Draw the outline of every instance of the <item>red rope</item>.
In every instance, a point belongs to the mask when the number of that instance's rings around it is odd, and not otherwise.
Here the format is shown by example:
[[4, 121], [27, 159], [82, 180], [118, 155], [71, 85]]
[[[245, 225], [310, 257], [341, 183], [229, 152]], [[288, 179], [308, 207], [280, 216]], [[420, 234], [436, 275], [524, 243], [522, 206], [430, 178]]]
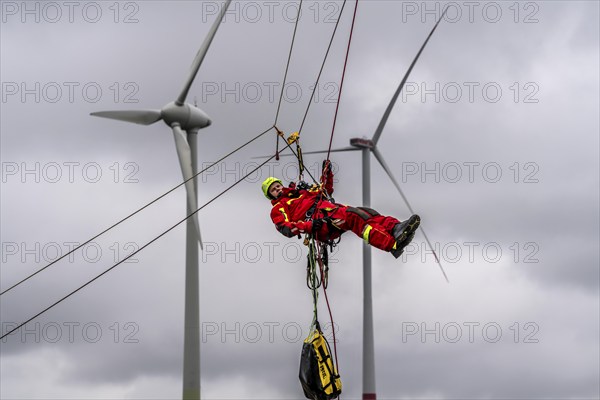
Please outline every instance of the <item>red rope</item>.
[[343, 70], [338, 98], [337, 100], [335, 113], [333, 123], [329, 146], [327, 156], [327, 160], [329, 160], [335, 128], [339, 106], [344, 80], [348, 58], [353, 31], [357, 10], [358, 0], [356, 0], [352, 22], [346, 53]]
[[[356, 0], [352, 22], [347, 48], [341, 80], [340, 85], [340, 89], [336, 105], [332, 129], [327, 156], [327, 161], [329, 161], [333, 137], [335, 130], [335, 128], [339, 106], [348, 58], [352, 35], [357, 12], [358, 0]], [[325, 298], [331, 323], [334, 350], [335, 366], [336, 366], [338, 375], [340, 374], [337, 353], [337, 347], [334, 322], [332, 313], [326, 290], [324, 271], [322, 261], [320, 258], [318, 263], [320, 268], [321, 280], [323, 284], [323, 291]], [[320, 254], [321, 245], [317, 240], [317, 253]], [[312, 217], [314, 219], [317, 213], [315, 212]], [[323, 200], [322, 198], [319, 203]]]
[[[341, 80], [340, 85], [340, 89], [336, 105], [332, 129], [327, 156], [327, 161], [329, 161], [332, 144], [340, 101], [344, 81], [348, 58], [352, 36], [357, 10], [358, 0], [356, 0], [355, 5], [351, 27], [347, 48]], [[337, 353], [337, 346], [335, 332], [335, 327], [325, 285], [323, 283], [323, 290], [330, 318], [332, 330], [335, 362], [338, 374], [340, 374]], [[319, 263], [321, 274], [321, 281], [324, 282], [324, 273], [322, 263], [322, 259]]]

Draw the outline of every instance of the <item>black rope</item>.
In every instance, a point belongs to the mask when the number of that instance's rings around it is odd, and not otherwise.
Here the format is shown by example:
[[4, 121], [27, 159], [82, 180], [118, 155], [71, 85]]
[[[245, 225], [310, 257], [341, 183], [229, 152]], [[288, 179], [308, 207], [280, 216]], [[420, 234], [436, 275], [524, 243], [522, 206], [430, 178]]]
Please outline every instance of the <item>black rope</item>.
[[14, 332], [60, 303], [109, 272], [159, 239], [207, 206], [259, 169], [272, 159], [275, 156], [272, 156], [226, 189], [214, 197], [206, 203], [197, 209], [168, 229], [148, 242], [137, 250], [87, 282], [63, 297], [43, 310], [1, 336], [0, 340]]
[[[183, 219], [135, 251], [106, 270], [68, 294], [32, 317], [6, 333], [0, 337], [2, 339], [19, 329], [26, 324], [54, 307], [60, 303], [89, 285], [150, 245], [159, 239], [217, 199], [274, 158], [275, 155], [269, 158], [239, 180]], [[237, 148], [206, 168], [171, 189], [91, 238], [42, 268], [1, 292], [0, 295], [4, 294], [25, 282], [38, 274], [107, 232], [166, 196], [189, 181], [195, 178], [225, 159], [262, 136], [275, 127], [273, 126]], [[299, 132], [302, 130], [315, 92], [332, 44], [346, 1], [344, 1], [316, 81], [311, 94], [302, 122]], [[285, 74], [275, 119], [277, 121], [279, 114], [289, 67], [299, 19], [302, 0], [300, 0], [299, 8], [287, 62]], [[294, 155], [298, 156], [286, 141], [286, 146], [291, 150]], [[315, 183], [316, 181], [309, 170], [308, 173]]]
[[127, 216], [101, 232], [52, 262], [1, 292], [0, 295], [4, 294], [28, 280], [61, 260], [94, 240], [138, 213], [166, 196], [192, 179], [200, 175], [217, 164], [235, 153], [259, 138], [272, 129], [271, 127], [231, 152], [198, 173], [163, 194]]
[[[298, 134], [300, 134], [302, 130], [308, 114], [319, 81], [331, 48], [333, 40], [339, 24], [346, 2], [346, 0], [344, 1], [337, 19], [336, 24], [329, 42], [327, 50], [320, 68], [320, 70], [315, 83], [306, 109], [302, 121]], [[296, 30], [300, 14], [300, 9], [303, 1], [301, 0], [297, 17], [291, 46], [285, 73], [284, 78], [284, 87], [287, 76], [294, 40], [295, 40]], [[288, 147], [300, 162], [300, 168], [301, 174], [303, 169], [307, 171], [314, 183], [318, 183], [309, 170], [306, 170], [300, 155], [294, 151], [286, 141], [284, 141]], [[282, 89], [275, 119], [275, 125], [278, 119], [283, 93], [283, 86]], [[276, 140], [276, 158], [279, 159], [279, 134]], [[279, 132], [278, 128], [274, 126], [275, 129]]]
[[329, 161], [331, 152], [332, 142], [335, 130], [336, 123], [342, 92], [343, 85], [346, 71], [352, 36], [356, 18], [358, 4], [358, 0], [356, 0], [348, 42], [344, 64], [343, 69], [336, 106], [331, 134], [330, 139], [327, 156], [327, 160]]
[[[225, 159], [262, 136], [275, 127], [271, 127], [266, 130], [204, 169], [140, 208], [86, 241], [47, 265], [1, 292], [0, 295], [4, 294], [25, 282], [38, 274], [107, 232], [166, 196], [189, 181], [195, 178]], [[232, 185], [183, 219], [122, 260], [40, 312], [0, 337], [1, 339], [19, 329], [27, 323], [36, 318], [98, 279], [166, 234], [211, 203], [225, 193], [235, 186], [275, 157], [275, 154]], [[345, 0], [341, 9], [320, 70], [309, 100], [307, 108], [305, 112], [299, 132], [302, 130], [318, 83], [330, 50], [346, 1]], [[293, 36], [285, 72], [283, 85], [277, 110], [275, 121], [277, 121], [283, 96], [283, 92], [287, 76], [301, 8], [302, 0], [300, 3]], [[298, 156], [286, 141], [286, 146], [291, 150], [294, 155]], [[310, 177], [316, 183], [315, 177], [307, 170]]]
[[289, 67], [296, 35], [299, 20], [302, 6], [302, 0], [300, 0], [299, 6], [294, 29], [293, 35], [290, 48], [286, 67], [283, 80], [282, 87], [276, 113], [274, 125], [278, 124], [277, 123], [283, 96]]
[[300, 127], [299, 132], [301, 132], [308, 114], [313, 98], [325, 64], [336, 32], [347, 0], [344, 1], [337, 19], [330, 41], [324, 58], [321, 67], [316, 81], [313, 87], [313, 90], [310, 98]]

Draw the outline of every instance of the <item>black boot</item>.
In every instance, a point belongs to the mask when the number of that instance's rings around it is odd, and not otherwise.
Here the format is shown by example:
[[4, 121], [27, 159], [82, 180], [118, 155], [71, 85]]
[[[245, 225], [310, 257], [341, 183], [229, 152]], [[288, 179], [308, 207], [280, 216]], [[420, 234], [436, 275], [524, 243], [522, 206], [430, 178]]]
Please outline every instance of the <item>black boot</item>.
[[392, 231], [392, 234], [396, 240], [397, 243], [401, 243], [405, 241], [405, 239], [419, 227], [420, 221], [420, 217], [415, 214], [406, 220], [395, 225]]
[[393, 229], [392, 234], [396, 240], [396, 248], [390, 252], [395, 258], [399, 258], [402, 254], [405, 247], [411, 242], [415, 235], [416, 230], [419, 226], [420, 222], [420, 217], [415, 214], [406, 220], [397, 224]]

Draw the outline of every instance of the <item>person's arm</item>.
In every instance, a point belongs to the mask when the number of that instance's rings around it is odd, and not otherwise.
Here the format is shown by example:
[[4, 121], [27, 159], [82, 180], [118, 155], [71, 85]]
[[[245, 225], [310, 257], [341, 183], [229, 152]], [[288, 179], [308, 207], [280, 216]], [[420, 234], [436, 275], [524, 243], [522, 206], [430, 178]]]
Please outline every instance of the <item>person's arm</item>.
[[280, 233], [287, 237], [293, 237], [301, 233], [310, 232], [312, 229], [312, 221], [300, 221], [296, 222], [290, 221], [286, 210], [282, 204], [278, 204], [273, 207], [271, 214], [271, 218], [277, 229]]
[[322, 170], [323, 168], [321, 179], [322, 188], [326, 191], [328, 195], [331, 195], [334, 191], [333, 185], [333, 181], [334, 175], [333, 175], [331, 162], [328, 160], [324, 160]]

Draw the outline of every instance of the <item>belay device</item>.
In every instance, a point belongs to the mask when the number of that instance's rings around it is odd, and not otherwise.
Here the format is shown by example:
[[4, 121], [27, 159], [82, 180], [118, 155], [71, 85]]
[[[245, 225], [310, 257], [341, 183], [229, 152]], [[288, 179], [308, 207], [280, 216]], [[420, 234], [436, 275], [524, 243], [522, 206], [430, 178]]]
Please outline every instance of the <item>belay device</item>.
[[[326, 258], [326, 247], [323, 247], [323, 255], [317, 258], [314, 239], [309, 242], [309, 249], [307, 271], [307, 285], [311, 289], [313, 296], [314, 315], [309, 335], [304, 341], [301, 355], [299, 377], [305, 395], [308, 399], [319, 400], [328, 400], [338, 397], [341, 393], [341, 380], [331, 353], [329, 345], [320, 328], [317, 312], [318, 289], [322, 283], [325, 290], [327, 283], [327, 265], [323, 262]], [[317, 274], [317, 262], [319, 264], [320, 278]]]

